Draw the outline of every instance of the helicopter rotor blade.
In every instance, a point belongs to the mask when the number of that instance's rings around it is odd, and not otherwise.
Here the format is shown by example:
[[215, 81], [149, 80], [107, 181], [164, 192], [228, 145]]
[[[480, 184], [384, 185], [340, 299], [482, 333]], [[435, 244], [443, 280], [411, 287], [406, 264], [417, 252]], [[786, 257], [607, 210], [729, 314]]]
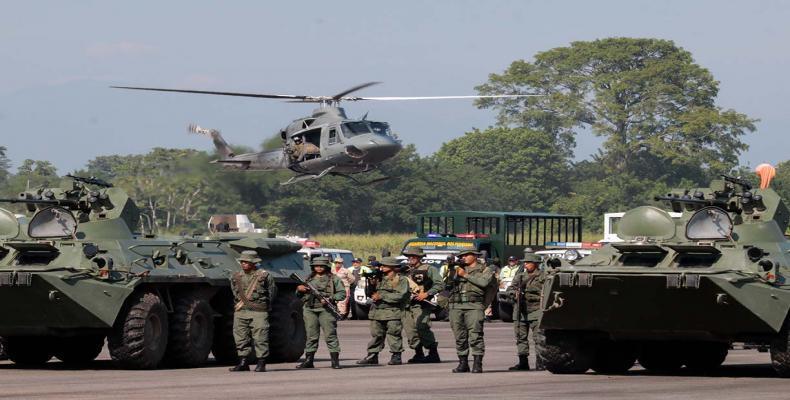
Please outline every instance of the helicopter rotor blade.
[[382, 82], [378, 82], [374, 81], [375, 82], [369, 82], [365, 83], [355, 86], [335, 95], [331, 99], [335, 101], [344, 100], [345, 96], [353, 92], [378, 84]]
[[451, 99], [468, 99], [491, 98], [510, 98], [533, 97], [539, 97], [545, 95], [533, 94], [521, 94], [519, 95], [473, 95], [451, 96], [424, 96], [402, 97], [345, 97], [338, 100], [347, 101], [360, 101], [364, 100], [387, 101], [418, 100], [428, 100]]
[[328, 97], [320, 96], [291, 95], [271, 94], [260, 94], [250, 93], [230, 92], [208, 91], [194, 90], [141, 87], [117, 86], [109, 86], [112, 88], [139, 90], [182, 93], [203, 94], [258, 98], [281, 99], [291, 99], [303, 102], [320, 102]]

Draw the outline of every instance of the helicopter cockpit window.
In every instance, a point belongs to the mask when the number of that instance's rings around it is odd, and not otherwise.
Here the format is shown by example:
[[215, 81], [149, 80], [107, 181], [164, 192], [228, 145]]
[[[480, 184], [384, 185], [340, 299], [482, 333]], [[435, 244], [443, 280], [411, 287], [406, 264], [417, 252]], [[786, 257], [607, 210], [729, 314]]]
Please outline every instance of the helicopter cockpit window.
[[705, 207], [694, 214], [690, 219], [686, 227], [686, 235], [689, 240], [718, 240], [730, 238], [733, 227], [733, 223], [726, 211], [716, 207]]
[[331, 145], [337, 143], [338, 139], [337, 138], [337, 133], [336, 129], [332, 128], [334, 129], [330, 129], [328, 135], [328, 144]]
[[374, 134], [389, 136], [391, 135], [389, 124], [385, 122], [372, 122], [372, 121], [368, 123]]
[[356, 122], [347, 122], [342, 124], [343, 135], [348, 138], [353, 137], [358, 135], [371, 133], [370, 127], [366, 121], [360, 121]]
[[38, 211], [31, 219], [28, 226], [28, 236], [32, 238], [48, 238], [71, 237], [75, 234], [77, 226], [77, 221], [73, 214], [68, 210], [64, 208], [53, 206]]

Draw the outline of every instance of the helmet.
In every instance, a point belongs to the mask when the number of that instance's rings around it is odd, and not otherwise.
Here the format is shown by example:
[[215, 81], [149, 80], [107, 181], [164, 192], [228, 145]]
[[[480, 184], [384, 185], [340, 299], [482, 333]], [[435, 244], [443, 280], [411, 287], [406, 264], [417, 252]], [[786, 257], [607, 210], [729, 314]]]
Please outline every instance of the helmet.
[[478, 257], [482, 255], [482, 253], [476, 250], [472, 249], [464, 249], [466, 250], [462, 250], [456, 254], [459, 256], [463, 256], [469, 254], [473, 254]]
[[311, 267], [316, 266], [320, 266], [325, 268], [329, 268], [330, 265], [328, 257], [321, 256], [317, 257], [316, 257], [311, 260], [310, 265]]
[[302, 137], [300, 136], [295, 136], [293, 139], [294, 142], [298, 143], [302, 141]]
[[422, 258], [425, 257], [425, 253], [421, 247], [407, 247], [404, 251], [403, 249], [402, 255], [409, 257], [410, 256], [414, 256]]
[[536, 254], [532, 253], [525, 253], [524, 256], [523, 262], [525, 262], [540, 263], [542, 260], [540, 256]]
[[382, 267], [383, 266], [386, 266], [396, 268], [401, 266], [400, 262], [394, 257], [383, 257], [380, 263]]
[[253, 250], [246, 250], [241, 253], [240, 258], [236, 258], [238, 262], [249, 262], [255, 264], [260, 263], [262, 260], [258, 256], [257, 252]]

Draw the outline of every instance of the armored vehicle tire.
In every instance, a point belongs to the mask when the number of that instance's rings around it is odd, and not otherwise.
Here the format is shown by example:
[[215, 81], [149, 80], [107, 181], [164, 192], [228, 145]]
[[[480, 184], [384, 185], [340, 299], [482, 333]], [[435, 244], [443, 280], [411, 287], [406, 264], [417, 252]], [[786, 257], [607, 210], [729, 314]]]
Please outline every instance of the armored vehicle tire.
[[166, 308], [161, 298], [153, 292], [142, 292], [133, 295], [128, 301], [124, 313], [120, 315], [111, 333], [108, 337], [108, 345], [112, 359], [118, 361], [123, 368], [138, 369], [151, 369], [157, 367], [165, 354], [168, 338], [168, 321]]
[[361, 320], [368, 320], [369, 308], [359, 303], [355, 302], [354, 307], [354, 315], [356, 319]]
[[304, 351], [306, 340], [306, 335], [303, 317], [303, 303], [292, 291], [284, 289], [280, 291], [275, 299], [270, 316], [270, 355], [269, 360], [272, 362], [295, 362], [300, 358]]
[[40, 366], [48, 362], [52, 357], [52, 353], [49, 340], [51, 338], [43, 337], [6, 337], [6, 350], [8, 358], [16, 364], [22, 366]]
[[728, 353], [729, 344], [725, 343], [701, 342], [691, 342], [686, 344], [683, 352], [684, 356], [684, 364], [690, 370], [697, 372], [706, 372], [718, 368], [724, 361]]
[[775, 339], [771, 342], [770, 351], [772, 366], [779, 376], [787, 378], [790, 378], [790, 314], [786, 318], [784, 325]]
[[500, 319], [504, 322], [513, 322], [512, 313], [513, 313], [513, 309], [511, 304], [507, 304], [502, 302], [498, 302], [498, 312]]
[[637, 356], [637, 350], [632, 344], [607, 340], [599, 344], [596, 349], [595, 355], [591, 367], [596, 372], [602, 374], [622, 374], [626, 372], [635, 364]]
[[588, 344], [584, 342], [582, 335], [571, 332], [545, 331], [545, 340], [540, 347], [539, 353], [546, 369], [552, 373], [557, 374], [578, 374], [585, 373], [592, 366], [593, 354], [592, 350]]
[[660, 373], [670, 373], [678, 371], [682, 366], [684, 361], [681, 355], [681, 345], [673, 342], [665, 342], [651, 343], [644, 343], [638, 358], [640, 365], [649, 371]]
[[171, 315], [169, 322], [169, 338], [165, 355], [165, 362], [168, 366], [181, 367], [193, 367], [201, 365], [206, 362], [213, 343], [214, 330], [213, 309], [207, 301], [199, 298], [188, 296], [175, 300], [174, 311]]
[[55, 341], [54, 356], [65, 363], [72, 364], [85, 364], [95, 360], [102, 350], [104, 345], [104, 335], [88, 335], [84, 336], [79, 336], [75, 337], [61, 338]]

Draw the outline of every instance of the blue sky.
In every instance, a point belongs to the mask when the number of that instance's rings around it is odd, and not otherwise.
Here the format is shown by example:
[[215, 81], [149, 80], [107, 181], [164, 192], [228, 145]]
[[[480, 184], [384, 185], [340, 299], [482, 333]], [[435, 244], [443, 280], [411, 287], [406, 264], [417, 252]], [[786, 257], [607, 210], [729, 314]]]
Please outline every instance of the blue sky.
[[[188, 147], [210, 150], [210, 142], [185, 133], [188, 122], [221, 129], [228, 142], [254, 147], [292, 120], [310, 113], [312, 106], [267, 100], [111, 90], [108, 85], [136, 85], [253, 92], [328, 95], [369, 80], [384, 82], [358, 93], [367, 96], [474, 95], [473, 87], [486, 81], [488, 73], [500, 72], [516, 59], [529, 59], [537, 52], [568, 44], [572, 41], [618, 36], [668, 38], [687, 50], [721, 82], [718, 104], [760, 119], [757, 132], [745, 139], [752, 148], [740, 158], [744, 165], [787, 160], [790, 81], [790, 2], [770, 1], [729, 2], [711, 1], [406, 1], [294, 1], [278, 1], [134, 1], [52, 1], [4, 2], [0, 25], [0, 143], [17, 166], [24, 158], [49, 159], [64, 173], [80, 167], [96, 155], [142, 153], [153, 147]], [[423, 155], [436, 151], [442, 143], [476, 127], [482, 129], [494, 123], [494, 112], [474, 108], [470, 100], [453, 101], [358, 103], [345, 105], [349, 115], [387, 121], [406, 143], [414, 143]], [[598, 141], [584, 133], [578, 138], [577, 157], [584, 158], [595, 151]]]

